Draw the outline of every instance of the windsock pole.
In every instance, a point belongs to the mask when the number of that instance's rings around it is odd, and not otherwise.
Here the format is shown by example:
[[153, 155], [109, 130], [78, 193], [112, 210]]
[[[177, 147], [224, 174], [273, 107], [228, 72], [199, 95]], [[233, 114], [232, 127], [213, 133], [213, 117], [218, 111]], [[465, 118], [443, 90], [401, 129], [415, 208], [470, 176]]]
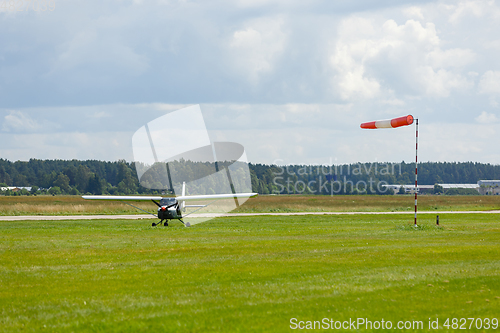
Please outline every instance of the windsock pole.
[[417, 204], [418, 184], [418, 177], [417, 179], [418, 171], [418, 119], [414, 119], [416, 120], [416, 148], [415, 177], [415, 210], [414, 225], [416, 228], [417, 224]]
[[415, 195], [415, 208], [414, 225], [417, 226], [417, 207], [418, 185], [418, 138], [418, 119], [414, 119], [412, 115], [409, 115], [388, 120], [383, 120], [367, 122], [361, 124], [360, 127], [363, 129], [372, 129], [391, 128], [395, 128], [410, 125], [416, 120], [416, 148], [415, 171], [415, 189], [414, 187]]

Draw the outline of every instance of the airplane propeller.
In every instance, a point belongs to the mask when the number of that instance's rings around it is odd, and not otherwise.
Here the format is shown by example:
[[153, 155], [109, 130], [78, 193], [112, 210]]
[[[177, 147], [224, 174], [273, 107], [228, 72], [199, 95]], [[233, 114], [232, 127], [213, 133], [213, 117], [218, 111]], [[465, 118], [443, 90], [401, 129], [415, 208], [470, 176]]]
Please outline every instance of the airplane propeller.
[[169, 208], [177, 205], [177, 203], [174, 204], [166, 206], [160, 206], [160, 205], [158, 206], [162, 208], [160, 209], [164, 211], [167, 210]]
[[175, 203], [167, 206], [165, 206], [159, 205], [161, 204], [154, 200], [150, 200], [153, 202], [159, 207], [163, 210], [165, 210], [178, 204], [178, 202]]

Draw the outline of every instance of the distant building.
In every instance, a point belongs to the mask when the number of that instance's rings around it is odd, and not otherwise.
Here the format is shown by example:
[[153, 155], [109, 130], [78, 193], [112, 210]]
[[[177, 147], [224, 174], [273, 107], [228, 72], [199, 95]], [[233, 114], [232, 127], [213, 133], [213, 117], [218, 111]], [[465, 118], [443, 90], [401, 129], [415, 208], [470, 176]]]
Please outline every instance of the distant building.
[[[413, 185], [381, 185], [384, 187], [388, 189], [393, 189], [393, 190], [396, 195], [399, 191], [402, 186], [405, 192], [406, 193], [414, 193], [415, 191], [415, 186]], [[423, 193], [430, 192], [432, 193], [434, 186], [432, 185], [418, 185], [417, 188], [418, 193]]]
[[1, 192], [2, 191], [6, 191], [9, 190], [13, 192], [17, 192], [22, 190], [23, 189], [27, 189], [25, 190], [31, 191], [32, 187], [21, 187], [13, 186], [10, 186], [6, 187], [0, 187]]
[[500, 195], [500, 180], [481, 180], [479, 181], [478, 182], [478, 190], [480, 194], [487, 195]]
[[485, 185], [484, 186], [500, 187], [500, 180], [479, 180], [478, 183], [479, 186]]
[[454, 188], [465, 188], [474, 189], [478, 190], [479, 186], [478, 184], [437, 184], [441, 186], [442, 186], [444, 190]]
[[[477, 184], [436, 184], [443, 188], [443, 190], [451, 189], [455, 188], [460, 189], [473, 189], [477, 190], [480, 194], [485, 195], [500, 195], [500, 180], [479, 180]], [[393, 189], [396, 195], [398, 192], [402, 186], [405, 192], [406, 193], [415, 193], [415, 185], [381, 185], [388, 189]], [[434, 185], [418, 185], [417, 189], [418, 193], [433, 193]]]
[[[445, 190], [453, 188], [458, 188], [462, 189], [464, 188], [475, 189], [479, 191], [479, 184], [436, 184], [441, 186]], [[398, 193], [400, 188], [403, 187], [405, 193], [411, 193], [411, 194], [415, 193], [415, 185], [381, 185], [385, 187], [393, 189], [396, 195]], [[417, 185], [417, 192], [423, 194], [429, 193], [430, 194], [434, 193], [434, 185]]]

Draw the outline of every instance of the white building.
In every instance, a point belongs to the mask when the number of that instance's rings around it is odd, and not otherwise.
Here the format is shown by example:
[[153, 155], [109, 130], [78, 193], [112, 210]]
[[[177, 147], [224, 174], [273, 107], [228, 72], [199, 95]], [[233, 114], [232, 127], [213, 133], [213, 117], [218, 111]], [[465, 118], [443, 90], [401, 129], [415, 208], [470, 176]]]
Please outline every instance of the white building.
[[479, 187], [478, 190], [479, 192], [484, 195], [500, 195], [500, 180], [481, 180], [477, 182]]
[[483, 186], [496, 187], [500, 187], [500, 180], [479, 180], [478, 183], [479, 186]]
[[10, 186], [6, 187], [0, 187], [0, 191], [5, 191], [10, 190], [14, 192], [21, 191], [19, 190], [25, 189], [29, 191], [31, 191], [32, 187], [21, 187], [13, 186]]
[[[453, 188], [466, 188], [475, 189], [479, 191], [479, 184], [436, 184], [440, 186], [445, 190]], [[400, 188], [403, 186], [405, 193], [415, 193], [415, 185], [381, 185], [384, 187], [393, 189], [396, 195], [398, 193]], [[433, 193], [434, 185], [417, 185], [417, 193]]]

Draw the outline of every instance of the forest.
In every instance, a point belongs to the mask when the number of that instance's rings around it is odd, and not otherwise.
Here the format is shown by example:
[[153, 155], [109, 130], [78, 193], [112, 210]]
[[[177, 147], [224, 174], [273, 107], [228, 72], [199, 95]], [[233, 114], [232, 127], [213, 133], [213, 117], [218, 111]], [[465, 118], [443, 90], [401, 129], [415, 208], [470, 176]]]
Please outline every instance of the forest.
[[[77, 160], [43, 160], [33, 159], [13, 162], [5, 159], [0, 159], [0, 186], [31, 187], [31, 191], [24, 190], [17, 193], [2, 191], [2, 195], [59, 194], [79, 195], [84, 194], [104, 194], [119, 195], [164, 193], [169, 191], [150, 189], [142, 186], [139, 182], [134, 164], [123, 160], [111, 162], [92, 160], [81, 161]], [[344, 194], [393, 194], [392, 190], [388, 191], [381, 184], [414, 184], [415, 163], [398, 163], [358, 163], [326, 166], [322, 165], [292, 165], [284, 166], [249, 163], [252, 191], [262, 194], [321, 194], [325, 195]], [[418, 164], [418, 180], [420, 185], [430, 185], [446, 183], [463, 183], [474, 184], [481, 180], [500, 179], [500, 165], [496, 165], [473, 162], [424, 162]]]

